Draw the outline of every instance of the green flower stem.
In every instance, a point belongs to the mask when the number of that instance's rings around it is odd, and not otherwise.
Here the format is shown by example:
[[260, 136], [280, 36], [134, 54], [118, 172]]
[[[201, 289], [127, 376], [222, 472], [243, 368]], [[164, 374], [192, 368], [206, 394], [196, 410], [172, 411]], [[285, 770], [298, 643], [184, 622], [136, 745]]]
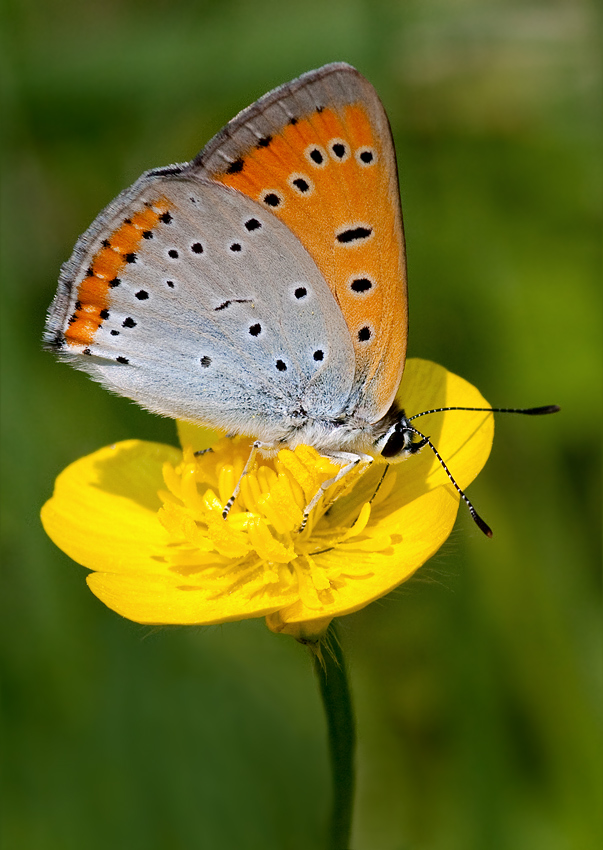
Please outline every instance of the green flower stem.
[[344, 657], [334, 620], [329, 627], [325, 641], [321, 643], [322, 652], [314, 653], [314, 665], [319, 684], [327, 721], [333, 785], [333, 806], [330, 826], [328, 850], [349, 850], [352, 822], [355, 779], [354, 755], [356, 736], [354, 715]]

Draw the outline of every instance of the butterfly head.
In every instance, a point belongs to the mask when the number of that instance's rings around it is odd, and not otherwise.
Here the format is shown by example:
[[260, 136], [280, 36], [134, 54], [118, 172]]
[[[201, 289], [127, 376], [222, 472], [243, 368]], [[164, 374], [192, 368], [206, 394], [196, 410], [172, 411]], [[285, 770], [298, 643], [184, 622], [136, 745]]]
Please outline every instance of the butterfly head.
[[[426, 438], [418, 434], [411, 424], [404, 411], [394, 405], [382, 421], [380, 431], [373, 444], [374, 452], [390, 462], [399, 462], [420, 451], [428, 442]], [[421, 438], [416, 439], [417, 435]]]

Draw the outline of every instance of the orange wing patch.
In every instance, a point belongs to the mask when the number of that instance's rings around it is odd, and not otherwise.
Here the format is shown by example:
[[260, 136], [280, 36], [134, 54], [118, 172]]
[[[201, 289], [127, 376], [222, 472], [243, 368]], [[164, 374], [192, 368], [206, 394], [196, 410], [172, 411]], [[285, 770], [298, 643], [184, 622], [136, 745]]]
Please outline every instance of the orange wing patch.
[[313, 257], [339, 304], [349, 329], [355, 349], [357, 378], [366, 384], [377, 376], [372, 390], [379, 405], [397, 391], [406, 348], [407, 311], [404, 248], [398, 196], [392, 194], [392, 156], [384, 150], [363, 105], [359, 103], [335, 108], [325, 107], [299, 119], [292, 118], [278, 134], [260, 139], [254, 147], [213, 178], [260, 202], [292, 230]]
[[66, 343], [71, 346], [87, 346], [91, 344], [97, 331], [108, 316], [108, 309], [110, 305], [110, 290], [120, 284], [119, 273], [128, 263], [135, 262], [137, 252], [143, 239], [147, 238], [162, 218], [169, 214], [169, 205], [166, 199], [161, 199], [124, 220], [118, 229], [113, 232], [94, 256], [86, 275], [77, 287], [77, 297], [74, 311], [70, 317], [64, 334]]

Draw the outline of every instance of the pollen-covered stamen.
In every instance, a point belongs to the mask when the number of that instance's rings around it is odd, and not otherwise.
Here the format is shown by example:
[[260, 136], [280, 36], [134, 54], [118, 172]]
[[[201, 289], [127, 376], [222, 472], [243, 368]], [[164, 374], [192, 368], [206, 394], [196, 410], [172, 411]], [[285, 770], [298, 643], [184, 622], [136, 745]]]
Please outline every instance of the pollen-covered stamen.
[[[339, 467], [307, 446], [281, 450], [276, 458], [257, 458], [249, 465], [249, 443], [241, 438], [225, 439], [212, 446], [212, 451], [196, 456], [191, 449], [185, 450], [182, 462], [176, 467], [167, 464], [164, 470], [165, 488], [159, 519], [172, 538], [168, 557], [174, 572], [186, 575], [205, 573], [219, 586], [218, 595], [237, 593], [251, 599], [258, 594], [292, 594], [292, 603], [297, 598], [312, 609], [328, 603], [334, 592], [353, 576], [362, 577], [352, 562], [336, 560], [328, 569], [318, 556], [323, 552], [341, 546], [354, 546], [360, 539], [365, 549], [371, 536], [364, 542], [371, 514], [371, 504], [355, 505], [343, 513], [346, 522], [335, 522], [324, 516], [325, 506], [323, 500], [315, 509], [310, 528], [299, 534], [305, 507], [317, 491], [333, 477]], [[232, 492], [238, 480], [241, 484], [226, 522], [222, 517], [225, 494]], [[380, 537], [377, 549], [390, 544]]]

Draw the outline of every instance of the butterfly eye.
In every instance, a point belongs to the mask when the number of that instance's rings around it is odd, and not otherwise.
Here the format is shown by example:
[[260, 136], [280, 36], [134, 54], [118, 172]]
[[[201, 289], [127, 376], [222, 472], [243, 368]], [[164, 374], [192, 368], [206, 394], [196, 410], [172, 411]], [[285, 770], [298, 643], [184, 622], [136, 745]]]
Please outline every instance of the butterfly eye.
[[415, 453], [423, 447], [414, 449], [414, 445], [419, 446], [419, 444], [413, 444], [412, 439], [412, 432], [401, 426], [397, 423], [395, 427], [391, 430], [381, 451], [382, 458], [391, 458], [402, 457], [403, 455]]

